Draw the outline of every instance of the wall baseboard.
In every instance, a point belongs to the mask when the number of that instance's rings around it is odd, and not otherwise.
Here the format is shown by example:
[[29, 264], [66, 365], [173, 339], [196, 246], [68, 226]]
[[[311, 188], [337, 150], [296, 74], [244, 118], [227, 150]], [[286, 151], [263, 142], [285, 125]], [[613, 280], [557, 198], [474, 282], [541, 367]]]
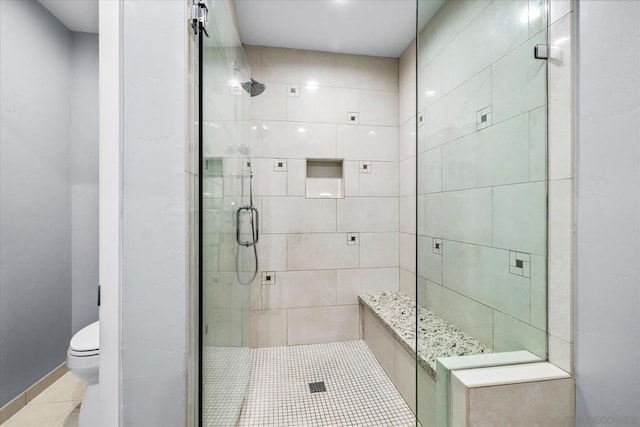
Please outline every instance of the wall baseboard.
[[65, 362], [63, 362], [23, 392], [21, 393], [12, 400], [0, 408], [0, 425], [6, 421], [47, 388], [65, 374], [68, 370]]

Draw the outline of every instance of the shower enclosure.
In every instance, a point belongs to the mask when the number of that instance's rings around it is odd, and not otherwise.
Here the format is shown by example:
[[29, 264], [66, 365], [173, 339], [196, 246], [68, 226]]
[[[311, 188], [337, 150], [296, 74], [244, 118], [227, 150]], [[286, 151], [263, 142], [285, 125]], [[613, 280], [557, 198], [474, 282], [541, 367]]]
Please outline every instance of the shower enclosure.
[[[419, 29], [417, 39], [417, 105], [415, 118], [416, 146], [417, 189], [416, 193], [417, 297], [419, 306], [437, 315], [480, 343], [485, 353], [505, 353], [502, 364], [530, 362], [547, 359], [547, 60], [538, 57], [537, 46], [546, 47], [548, 6], [545, 0], [513, 1], [446, 1], [427, 21], [435, 2], [418, 0]], [[448, 358], [438, 365], [435, 399], [438, 425], [448, 425], [448, 397], [440, 395], [440, 373], [447, 373]], [[454, 361], [458, 368], [488, 367], [497, 362], [490, 355]], [[432, 380], [419, 375], [418, 382], [426, 383]]]
[[204, 426], [221, 425], [235, 425], [242, 407], [250, 376], [250, 285], [258, 269], [255, 243], [259, 240], [258, 213], [253, 205], [252, 186], [252, 167], [250, 159], [251, 129], [249, 118], [249, 104], [251, 87], [243, 88], [250, 79], [250, 70], [225, 2], [213, 1], [207, 5], [200, 3], [202, 13], [208, 12], [208, 19], [194, 22], [198, 49], [197, 55], [199, 111], [198, 125], [199, 145], [198, 153], [199, 175], [199, 298], [199, 423]]
[[[312, 399], [369, 399], [361, 378], [370, 378], [374, 391], [399, 408], [390, 425], [404, 425], [409, 413], [411, 425], [446, 426], [451, 424], [448, 384], [450, 370], [529, 362], [547, 359], [547, 61], [541, 56], [547, 43], [547, 4], [545, 0], [417, 0], [415, 37], [399, 59], [370, 57], [242, 45], [227, 1], [209, 1], [208, 20], [194, 21], [193, 47], [195, 132], [199, 148], [193, 152], [199, 168], [197, 265], [199, 287], [197, 419], [201, 427], [244, 425], [257, 406], [279, 405], [266, 417], [275, 425], [302, 425]], [[355, 406], [334, 418], [317, 418], [333, 425], [351, 425], [368, 418]], [[340, 360], [363, 356], [363, 366], [380, 377], [359, 377], [358, 367]], [[353, 80], [327, 77], [327, 69], [352, 71], [360, 64]], [[281, 393], [274, 384], [285, 377], [298, 382]], [[400, 313], [405, 331], [384, 317], [389, 312]], [[314, 395], [292, 403], [285, 401], [298, 393]], [[331, 381], [309, 380], [320, 371]], [[303, 73], [316, 60], [319, 72]], [[378, 66], [376, 78], [361, 78]], [[371, 120], [367, 108], [380, 108]]]

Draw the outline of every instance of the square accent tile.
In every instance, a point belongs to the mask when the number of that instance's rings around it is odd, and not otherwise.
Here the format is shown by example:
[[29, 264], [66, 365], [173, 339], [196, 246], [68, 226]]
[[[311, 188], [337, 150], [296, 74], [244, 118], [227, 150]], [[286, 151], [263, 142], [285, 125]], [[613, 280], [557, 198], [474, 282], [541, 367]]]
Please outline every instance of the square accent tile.
[[300, 86], [298, 85], [289, 84], [287, 88], [287, 96], [294, 97], [299, 97], [300, 95]]
[[261, 280], [262, 285], [275, 285], [276, 281], [276, 273], [274, 272], [262, 272], [262, 282]]
[[530, 278], [530, 254], [511, 251], [509, 253], [509, 272], [512, 274], [528, 278]]
[[442, 254], [442, 249], [443, 243], [442, 239], [434, 238], [433, 237], [432, 244], [432, 252], [436, 254]]
[[359, 245], [359, 233], [348, 233], [347, 236], [347, 245]]
[[359, 113], [357, 112], [347, 112], [347, 114], [346, 119], [348, 124], [359, 124]]
[[285, 159], [274, 159], [274, 166], [273, 170], [276, 172], [286, 172], [287, 170], [287, 160]]
[[477, 111], [476, 116], [476, 130], [480, 130], [492, 125], [491, 124], [492, 122], [491, 119], [491, 111], [492, 107], [488, 106], [481, 110]]
[[360, 173], [366, 173], [370, 174], [372, 169], [372, 163], [369, 161], [361, 161], [360, 164], [360, 168], [359, 166]]

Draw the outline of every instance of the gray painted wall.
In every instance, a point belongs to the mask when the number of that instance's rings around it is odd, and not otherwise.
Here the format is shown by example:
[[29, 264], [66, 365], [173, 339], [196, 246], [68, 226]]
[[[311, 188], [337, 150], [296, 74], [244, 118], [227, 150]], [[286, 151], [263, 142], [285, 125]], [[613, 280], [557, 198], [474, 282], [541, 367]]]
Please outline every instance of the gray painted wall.
[[577, 169], [577, 243], [575, 333], [575, 367], [577, 386], [577, 425], [640, 425], [640, 371], [638, 359], [640, 352], [640, 73], [640, 1], [596, 1], [590, 0], [579, 2], [578, 121]]
[[71, 102], [70, 106], [71, 134], [71, 203], [72, 261], [72, 334], [93, 321], [98, 320], [97, 294], [98, 278], [98, 155], [99, 142], [98, 81], [98, 34], [73, 32], [72, 36], [71, 53]]
[[72, 33], [35, 0], [0, 0], [0, 291], [0, 406], [6, 403], [65, 360], [67, 347], [72, 333], [97, 318], [96, 287], [98, 273], [97, 234], [98, 75], [97, 36], [93, 34]]
[[36, 1], [2, 1], [0, 5], [0, 119], [0, 385], [0, 404], [6, 403], [64, 360], [71, 333], [71, 223], [69, 82], [71, 33]]
[[187, 214], [185, 176], [185, 111], [187, 105], [185, 79], [187, 60], [185, 38], [186, 30], [185, 3], [178, 1], [129, 0], [123, 3], [124, 59], [123, 187], [122, 248], [122, 378], [123, 426], [177, 427], [185, 425], [186, 357], [186, 298], [187, 292], [186, 273]]

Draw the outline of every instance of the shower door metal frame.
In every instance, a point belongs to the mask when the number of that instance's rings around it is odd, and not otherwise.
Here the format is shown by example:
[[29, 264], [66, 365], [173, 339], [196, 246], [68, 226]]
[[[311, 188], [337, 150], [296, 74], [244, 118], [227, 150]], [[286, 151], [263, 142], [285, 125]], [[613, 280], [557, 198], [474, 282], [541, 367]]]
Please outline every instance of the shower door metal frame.
[[205, 1], [198, 1], [194, 0], [192, 6], [191, 25], [198, 38], [198, 307], [197, 311], [198, 321], [198, 351], [197, 370], [198, 374], [197, 387], [197, 426], [202, 427], [203, 381], [203, 314], [204, 310], [203, 303], [204, 299], [203, 232], [204, 227], [203, 196], [203, 190], [204, 160], [203, 156], [204, 140], [203, 117], [204, 103], [203, 88], [202, 84], [203, 80], [204, 36], [208, 36], [205, 27], [208, 20], [208, 8]]

